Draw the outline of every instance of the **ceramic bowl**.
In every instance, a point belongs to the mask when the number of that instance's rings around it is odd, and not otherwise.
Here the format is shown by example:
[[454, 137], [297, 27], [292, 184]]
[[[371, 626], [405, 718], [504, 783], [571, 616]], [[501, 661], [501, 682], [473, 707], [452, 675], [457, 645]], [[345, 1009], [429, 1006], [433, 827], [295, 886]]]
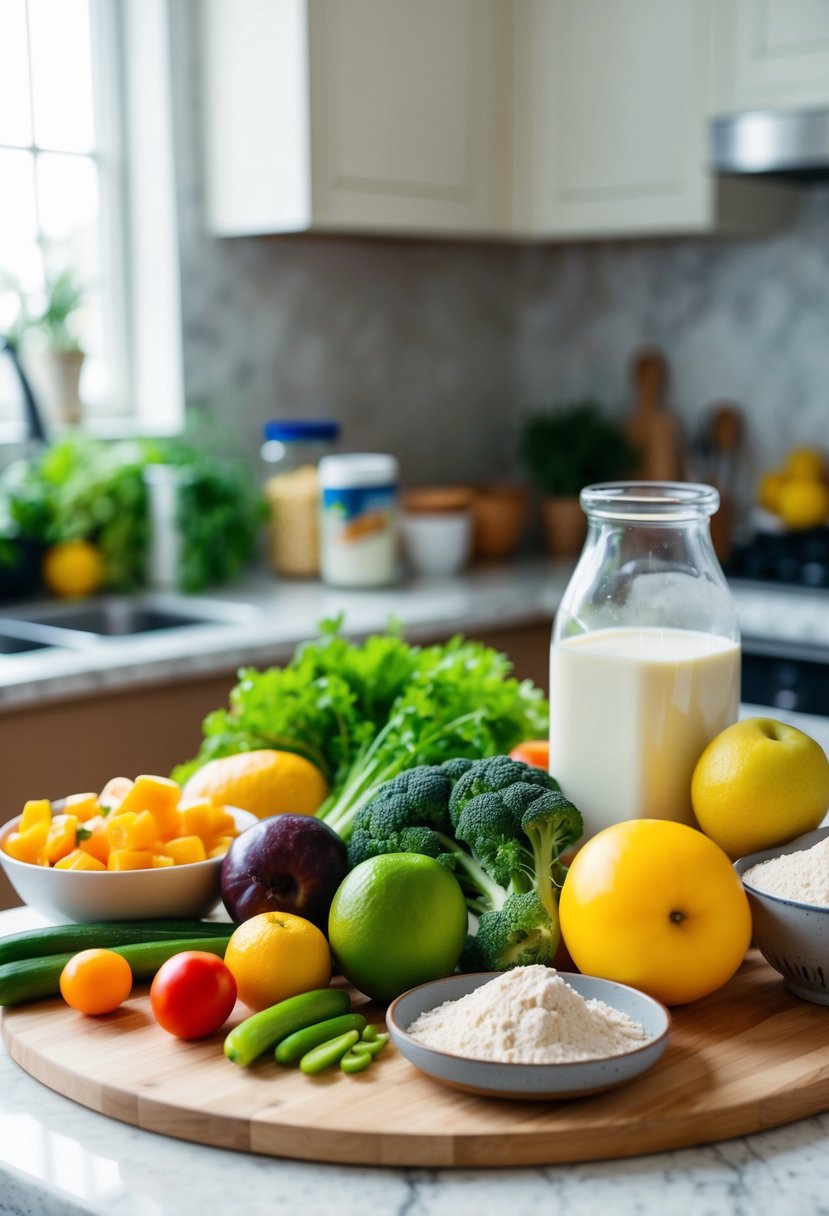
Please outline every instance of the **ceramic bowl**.
[[[54, 923], [70, 923], [160, 918], [166, 917], [197, 918], [207, 914], [220, 900], [220, 875], [222, 858], [209, 859], [203, 862], [153, 869], [111, 872], [54, 869], [16, 860], [6, 853], [3, 846], [8, 835], [17, 828], [20, 819], [16, 817], [0, 827], [0, 866], [22, 901]], [[255, 816], [243, 810], [228, 808], [233, 814], [238, 829], [242, 831], [258, 822]]]
[[479, 1094], [523, 1100], [574, 1098], [611, 1088], [631, 1080], [655, 1064], [667, 1046], [671, 1017], [664, 1006], [637, 990], [621, 984], [578, 974], [560, 973], [563, 979], [585, 999], [596, 998], [626, 1014], [644, 1026], [649, 1039], [645, 1045], [629, 1053], [581, 1062], [543, 1065], [486, 1061], [453, 1055], [427, 1046], [407, 1033], [409, 1027], [420, 1014], [445, 1002], [457, 1000], [503, 974], [491, 972], [454, 976], [424, 984], [408, 991], [393, 1001], [387, 1012], [387, 1023], [393, 1041], [409, 1062], [428, 1075], [452, 1087]]
[[764, 861], [807, 849], [829, 836], [829, 826], [802, 835], [786, 845], [748, 855], [733, 864], [741, 878], [751, 906], [754, 942], [768, 963], [781, 974], [787, 988], [800, 998], [824, 1005], [829, 1005], [829, 908], [812, 905], [770, 894], [747, 882], [744, 876], [747, 870]]
[[471, 555], [473, 522], [471, 510], [404, 513], [401, 518], [400, 525], [403, 550], [408, 563], [416, 574], [428, 576], [448, 575], [457, 573], [467, 565]]

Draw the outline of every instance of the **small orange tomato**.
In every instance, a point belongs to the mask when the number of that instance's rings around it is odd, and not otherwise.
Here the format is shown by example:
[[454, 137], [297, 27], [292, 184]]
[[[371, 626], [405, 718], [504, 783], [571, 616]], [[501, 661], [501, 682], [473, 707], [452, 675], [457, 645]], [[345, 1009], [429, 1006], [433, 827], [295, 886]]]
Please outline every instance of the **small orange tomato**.
[[59, 980], [61, 994], [68, 1005], [86, 1015], [98, 1015], [114, 1011], [126, 1000], [131, 991], [133, 978], [129, 963], [120, 955], [111, 950], [99, 948], [83, 950], [72, 957], [63, 969]]
[[549, 740], [530, 740], [524, 741], [514, 747], [509, 754], [511, 758], [542, 769], [549, 772]]

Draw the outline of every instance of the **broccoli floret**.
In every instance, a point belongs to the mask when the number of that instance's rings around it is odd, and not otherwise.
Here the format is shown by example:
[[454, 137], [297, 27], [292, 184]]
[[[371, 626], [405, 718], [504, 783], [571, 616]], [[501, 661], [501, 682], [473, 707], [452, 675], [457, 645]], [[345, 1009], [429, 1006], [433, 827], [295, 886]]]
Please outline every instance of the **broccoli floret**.
[[512, 759], [507, 756], [494, 756], [473, 763], [454, 785], [449, 804], [449, 811], [452, 825], [456, 827], [458, 819], [465, 805], [474, 798], [487, 793], [505, 791], [516, 784], [529, 785], [542, 789], [555, 790], [559, 789], [558, 783], [551, 776], [540, 769]]
[[559, 854], [582, 835], [581, 815], [561, 792], [556, 781], [541, 769], [501, 756], [478, 761], [454, 760], [438, 766], [421, 766], [403, 773], [385, 786], [357, 812], [348, 852], [352, 866], [367, 858], [390, 852], [421, 852], [452, 868], [460, 884], [469, 909], [480, 917], [477, 936], [469, 942], [460, 963], [463, 969], [483, 968], [501, 970], [517, 965], [552, 962], [559, 942], [557, 891], [565, 873]]
[[557, 909], [551, 917], [535, 892], [511, 895], [500, 910], [486, 912], [481, 915], [473, 946], [465, 952], [461, 962], [465, 968], [471, 963], [481, 969], [502, 971], [517, 966], [540, 965], [552, 965], [558, 948], [560, 937]]

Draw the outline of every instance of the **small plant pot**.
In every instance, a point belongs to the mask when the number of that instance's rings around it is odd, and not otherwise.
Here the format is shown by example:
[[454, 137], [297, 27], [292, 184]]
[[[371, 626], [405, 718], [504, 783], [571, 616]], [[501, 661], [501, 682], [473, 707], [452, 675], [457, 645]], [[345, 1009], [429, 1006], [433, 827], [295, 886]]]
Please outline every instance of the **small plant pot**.
[[484, 484], [476, 488], [472, 506], [474, 527], [473, 557], [478, 560], [502, 560], [513, 555], [521, 542], [527, 518], [528, 492], [524, 486], [504, 484]]
[[25, 352], [25, 363], [50, 430], [76, 426], [81, 420], [81, 405], [79, 393], [79, 385], [84, 356], [82, 351], [61, 351], [32, 349]]
[[578, 497], [568, 497], [546, 496], [541, 503], [542, 521], [547, 552], [556, 557], [574, 557], [580, 553], [587, 531], [587, 519], [581, 508]]

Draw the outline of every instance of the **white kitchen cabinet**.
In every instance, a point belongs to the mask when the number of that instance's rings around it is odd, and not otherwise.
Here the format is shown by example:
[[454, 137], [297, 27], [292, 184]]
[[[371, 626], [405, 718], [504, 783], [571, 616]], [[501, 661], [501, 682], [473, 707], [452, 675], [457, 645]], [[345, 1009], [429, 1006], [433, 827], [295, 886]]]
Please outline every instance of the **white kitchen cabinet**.
[[225, 234], [313, 230], [466, 234], [505, 232], [509, 199], [509, 119], [511, 4], [496, 0], [254, 0], [202, 0], [202, 27], [207, 218], [213, 232]]
[[793, 199], [787, 190], [758, 183], [718, 180], [707, 167], [707, 127], [710, 105], [712, 46], [712, 0], [631, 0], [609, 5], [606, 0], [522, 0], [516, 11], [516, 219], [518, 228], [542, 236], [584, 237], [695, 232], [760, 231], [788, 215]]
[[711, 106], [715, 0], [362, 0], [201, 0], [207, 225], [217, 234], [232, 235], [310, 230], [538, 239], [764, 230], [787, 217], [793, 206], [791, 191], [762, 183], [717, 181], [707, 168], [707, 125]]
[[757, 108], [804, 108], [829, 105], [829, 3], [825, 0], [718, 0], [715, 9], [715, 98], [717, 111], [722, 113]]

